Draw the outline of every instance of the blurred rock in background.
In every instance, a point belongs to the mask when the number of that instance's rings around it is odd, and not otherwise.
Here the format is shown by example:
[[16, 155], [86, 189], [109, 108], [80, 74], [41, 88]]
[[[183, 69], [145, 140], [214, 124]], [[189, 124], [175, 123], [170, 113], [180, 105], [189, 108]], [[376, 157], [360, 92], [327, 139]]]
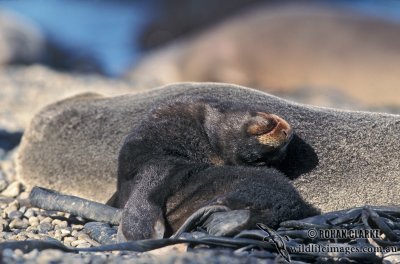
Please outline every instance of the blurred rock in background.
[[9, 64], [28, 64], [43, 60], [45, 53], [46, 41], [45, 37], [39, 28], [33, 22], [28, 20], [23, 17], [12, 12], [0, 9], [0, 65], [3, 66]]
[[85, 73], [89, 72], [94, 73], [103, 73], [101, 68], [95, 57], [87, 53], [81, 53], [71, 49], [61, 44], [60, 45], [50, 36], [35, 22], [28, 18], [11, 11], [0, 9], [0, 65], [28, 65], [36, 63], [40, 63], [50, 66], [59, 70]]
[[[189, 81], [211, 81], [235, 83], [282, 95], [298, 94], [299, 87], [304, 91], [313, 91], [304, 94], [311, 96], [311, 102], [318, 105], [380, 108], [386, 106], [400, 106], [400, 80], [399, 76], [400, 62], [400, 25], [395, 23], [330, 6], [290, 4], [292, 5], [264, 5], [242, 13], [190, 38], [182, 39], [149, 53], [127, 74], [128, 78], [136, 80], [142, 79], [153, 86], [172, 82]], [[345, 102], [341, 104], [336, 97], [341, 97]], [[322, 96], [326, 99], [319, 101], [314, 99]], [[329, 100], [330, 95], [333, 101]]]

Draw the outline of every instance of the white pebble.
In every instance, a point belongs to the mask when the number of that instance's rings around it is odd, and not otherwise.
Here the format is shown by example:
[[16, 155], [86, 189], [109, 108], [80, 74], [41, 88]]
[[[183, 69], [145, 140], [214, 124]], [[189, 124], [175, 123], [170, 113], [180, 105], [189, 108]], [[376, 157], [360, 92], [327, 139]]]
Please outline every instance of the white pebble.
[[17, 197], [21, 190], [21, 183], [17, 181], [14, 182], [12, 182], [5, 190], [1, 192], [1, 195], [8, 197]]

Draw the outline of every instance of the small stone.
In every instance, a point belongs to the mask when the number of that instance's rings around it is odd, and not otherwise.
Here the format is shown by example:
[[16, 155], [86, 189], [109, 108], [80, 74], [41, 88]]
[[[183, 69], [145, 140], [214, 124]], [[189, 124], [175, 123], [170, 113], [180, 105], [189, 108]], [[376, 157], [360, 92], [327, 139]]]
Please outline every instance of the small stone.
[[89, 244], [86, 240], [80, 239], [76, 240], [71, 242], [71, 246], [76, 247], [80, 244], [86, 243]]
[[29, 199], [29, 197], [30, 193], [25, 191], [21, 193], [18, 197], [20, 199], [24, 200]]
[[6, 208], [9, 204], [15, 200], [14, 198], [0, 196], [0, 205], [2, 209]]
[[78, 240], [84, 240], [90, 244], [94, 246], [100, 246], [100, 243], [99, 243], [91, 238], [86, 234], [85, 233], [82, 233], [78, 234]]
[[11, 212], [13, 211], [17, 211], [19, 208], [19, 204], [17, 200], [16, 200], [12, 202], [4, 209], [4, 213], [8, 214], [7, 215]]
[[40, 223], [37, 228], [39, 233], [46, 233], [52, 230], [53, 228], [53, 227], [50, 223], [46, 222], [42, 222], [44, 223]]
[[23, 214], [24, 214], [26, 210], [26, 206], [20, 206], [19, 211]]
[[14, 252], [15, 255], [18, 256], [22, 256], [24, 254], [22, 250], [18, 249], [15, 249]]
[[73, 230], [75, 230], [79, 231], [83, 229], [85, 227], [83, 225], [77, 224], [72, 224], [72, 226], [71, 226]]
[[67, 229], [61, 229], [60, 231], [62, 236], [64, 237], [67, 236], [71, 234], [71, 231]]
[[91, 247], [91, 244], [86, 242], [84, 243], [79, 244], [75, 247], [80, 248], [87, 248]]
[[25, 260], [34, 260], [38, 257], [39, 253], [40, 252], [36, 249], [35, 249], [31, 251], [30, 252], [25, 254], [24, 257]]
[[63, 256], [63, 252], [59, 250], [49, 249], [45, 250], [43, 250], [39, 255], [36, 260], [37, 263], [56, 263], [61, 260], [62, 260]]
[[59, 223], [62, 221], [58, 219], [54, 219], [53, 221], [52, 219], [52, 224], [55, 225], [59, 224]]
[[13, 241], [16, 240], [16, 234], [13, 234], [9, 236], [5, 239]]
[[8, 197], [17, 197], [21, 190], [21, 183], [17, 181], [13, 182], [12, 182], [6, 189], [1, 192], [1, 195]]
[[9, 214], [8, 212], [8, 218], [11, 219], [15, 219], [19, 218], [20, 219], [23, 215], [24, 214], [20, 211], [19, 210], [15, 211], [11, 211]]
[[77, 240], [75, 237], [64, 237], [64, 242], [70, 243]]
[[39, 225], [39, 219], [37, 217], [33, 216], [34, 217], [30, 217], [28, 220], [31, 226], [36, 227]]
[[29, 227], [28, 226], [27, 231], [26, 236], [31, 239], [35, 239], [39, 240], [40, 239], [40, 235], [34, 233], [29, 230], [28, 231]]
[[35, 213], [33, 209], [32, 208], [28, 208], [25, 212], [24, 215], [25, 217], [30, 218], [36, 215], [35, 214]]
[[26, 230], [28, 232], [34, 233], [37, 234], [38, 233], [37, 226], [28, 226]]
[[57, 212], [57, 216], [63, 216], [64, 217], [65, 216], [65, 212]]
[[22, 233], [24, 234], [18, 234], [15, 236], [15, 240], [22, 241], [24, 241], [29, 237], [25, 234], [27, 233]]
[[43, 210], [42, 214], [48, 217], [57, 217], [57, 215], [58, 211], [50, 210]]
[[3, 238], [7, 240], [10, 240], [11, 237], [15, 235], [14, 232], [2, 232]]
[[75, 216], [76, 221], [78, 221], [84, 223], [86, 220], [83, 218], [79, 216]]
[[69, 234], [64, 234], [60, 231], [62, 230], [56, 230], [55, 233], [55, 238], [59, 240], [63, 240], [61, 239]]
[[56, 239], [48, 235], [39, 234], [40, 238], [40, 240], [44, 241], [51, 242], [59, 243], [60, 242]]
[[96, 247], [101, 245], [100, 243], [92, 239], [87, 235], [86, 234], [84, 235], [78, 236], [78, 240], [84, 240], [93, 246]]
[[47, 217], [43, 218], [41, 221], [40, 219], [40, 224], [44, 223], [48, 223], [51, 224], [53, 220], [53, 219], [49, 217]]
[[78, 239], [84, 240], [88, 241], [87, 240], [91, 238], [85, 233], [79, 232], [77, 235]]
[[68, 227], [68, 223], [67, 221], [63, 221], [58, 219], [56, 219], [52, 221], [52, 223], [54, 226], [58, 226], [58, 228], [64, 228]]
[[22, 220], [18, 218], [14, 219], [10, 222], [9, 227], [12, 229], [23, 229], [27, 228], [29, 224], [27, 220], [25, 219]]

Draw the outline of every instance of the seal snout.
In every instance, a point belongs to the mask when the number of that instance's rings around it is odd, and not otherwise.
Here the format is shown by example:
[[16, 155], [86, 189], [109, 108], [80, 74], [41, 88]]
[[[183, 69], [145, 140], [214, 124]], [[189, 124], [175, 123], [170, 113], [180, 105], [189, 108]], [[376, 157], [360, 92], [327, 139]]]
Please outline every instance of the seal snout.
[[[276, 115], [272, 114], [270, 114], [271, 118], [273, 118], [277, 124], [274, 130], [278, 133], [282, 133], [284, 138], [286, 141], [290, 141], [293, 136], [293, 130], [286, 120]], [[271, 132], [273, 132], [272, 130]]]
[[250, 127], [249, 131], [251, 134], [256, 135], [259, 142], [264, 145], [267, 145], [278, 148], [282, 147], [288, 144], [291, 140], [293, 136], [293, 130], [286, 120], [274, 114], [269, 114], [261, 112], [257, 112], [257, 116], [262, 118], [264, 122], [258, 122], [254, 125]]

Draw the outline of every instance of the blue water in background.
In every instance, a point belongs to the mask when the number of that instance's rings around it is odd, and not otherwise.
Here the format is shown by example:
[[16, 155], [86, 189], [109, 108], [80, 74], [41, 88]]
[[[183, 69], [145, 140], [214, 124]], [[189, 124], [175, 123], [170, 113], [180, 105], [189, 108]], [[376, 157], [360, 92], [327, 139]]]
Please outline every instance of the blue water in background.
[[[25, 16], [38, 24], [50, 38], [72, 50], [93, 55], [98, 61], [107, 75], [117, 76], [123, 73], [127, 68], [135, 63], [141, 54], [138, 43], [139, 36], [147, 21], [151, 20], [157, 13], [156, 1], [111, 1], [47, 0], [17, 0], [13, 1], [0, 1], [0, 6]], [[395, 21], [400, 22], [400, 1], [392, 0], [333, 0], [322, 2], [333, 4], [362, 12], [371, 15]]]
[[88, 1], [70, 0], [66, 1], [58, 0], [36, 0], [34, 1], [0, 1], [0, 6], [13, 11], [28, 18], [37, 23], [52, 40], [75, 52], [86, 52], [96, 58], [106, 73], [112, 76], [119, 75], [138, 59], [139, 51], [137, 40], [141, 29], [147, 20], [151, 18], [155, 9], [144, 1], [126, 2], [96, 1]]

